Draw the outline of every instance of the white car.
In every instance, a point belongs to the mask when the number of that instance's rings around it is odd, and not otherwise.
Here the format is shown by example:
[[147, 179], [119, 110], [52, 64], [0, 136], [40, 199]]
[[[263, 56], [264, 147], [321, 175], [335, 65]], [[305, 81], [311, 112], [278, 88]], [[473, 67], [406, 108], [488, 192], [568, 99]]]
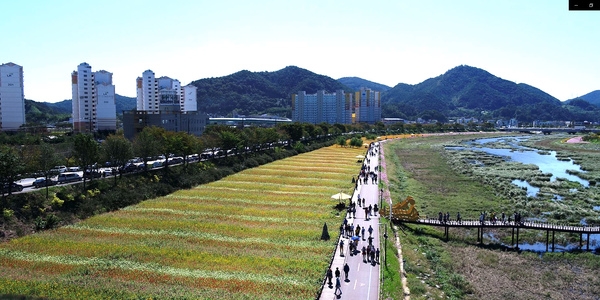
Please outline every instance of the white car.
[[67, 172], [68, 170], [66, 166], [56, 166], [52, 169], [51, 170], [52, 172], [61, 173]]

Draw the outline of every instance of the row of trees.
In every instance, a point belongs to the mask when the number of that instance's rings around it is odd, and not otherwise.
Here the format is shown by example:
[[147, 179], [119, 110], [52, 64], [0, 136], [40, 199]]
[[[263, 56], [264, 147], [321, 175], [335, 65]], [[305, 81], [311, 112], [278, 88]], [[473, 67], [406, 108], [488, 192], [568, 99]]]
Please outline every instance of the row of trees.
[[[134, 156], [140, 157], [145, 165], [150, 160], [159, 155], [166, 157], [172, 155], [184, 157], [184, 165], [188, 165], [188, 157], [193, 154], [198, 154], [209, 151], [217, 156], [242, 155], [252, 155], [258, 152], [277, 147], [290, 147], [300, 152], [305, 145], [338, 136], [350, 132], [360, 132], [378, 135], [402, 133], [413, 133], [476, 130], [481, 128], [463, 126], [458, 124], [446, 125], [440, 123], [427, 125], [415, 124], [396, 124], [388, 126], [378, 123], [373, 125], [365, 124], [344, 125], [293, 123], [270, 128], [251, 127], [243, 128], [236, 128], [225, 126], [209, 126], [200, 138], [183, 132], [173, 132], [157, 127], [147, 127], [131, 142], [118, 133], [110, 135], [100, 142], [90, 134], [81, 134], [59, 137], [60, 143], [49, 143], [47, 138], [41, 136], [23, 135], [21, 139], [11, 138], [12, 144], [0, 145], [0, 184], [8, 184], [26, 176], [44, 177], [49, 178], [54, 175], [50, 170], [56, 165], [77, 166], [87, 169], [91, 166], [107, 164], [116, 169], [120, 169]], [[358, 140], [350, 146], [360, 146]], [[168, 159], [165, 167], [168, 171]]]
[[[14, 137], [4, 137], [14, 142], [0, 145], [0, 184], [8, 184], [27, 176], [50, 178], [56, 174], [51, 171], [56, 165], [77, 166], [87, 169], [100, 165], [108, 165], [119, 170], [134, 156], [140, 157], [146, 164], [151, 159], [160, 155], [167, 157], [171, 155], [184, 157], [184, 165], [188, 165], [188, 157], [193, 154], [199, 154], [208, 150], [212, 153], [222, 152], [224, 156], [235, 154], [252, 154], [262, 150], [285, 145], [296, 146], [292, 143], [322, 139], [331, 135], [338, 135], [348, 130], [347, 126], [322, 124], [318, 125], [296, 123], [283, 125], [275, 128], [250, 127], [241, 129], [224, 126], [210, 126], [200, 138], [183, 132], [173, 132], [157, 127], [147, 127], [132, 141], [127, 140], [121, 133], [113, 134], [100, 141], [89, 134], [77, 134], [71, 137], [61, 136], [62, 143], [49, 143], [41, 136], [23, 135], [18, 140]], [[168, 161], [164, 168], [168, 169]]]

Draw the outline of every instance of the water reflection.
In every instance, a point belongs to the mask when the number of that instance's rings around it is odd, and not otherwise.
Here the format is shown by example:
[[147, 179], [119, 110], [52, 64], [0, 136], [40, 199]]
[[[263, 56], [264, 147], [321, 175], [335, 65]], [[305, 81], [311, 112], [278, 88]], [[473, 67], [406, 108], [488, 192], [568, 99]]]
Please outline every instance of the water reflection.
[[540, 188], [532, 186], [526, 181], [516, 179], [512, 181], [512, 184], [514, 184], [522, 188], [525, 188], [527, 192], [527, 196], [529, 197], [533, 197], [537, 196], [537, 195], [540, 190]]
[[[517, 143], [527, 139], [526, 137], [514, 138], [509, 138], [503, 137], [501, 138], [491, 138], [479, 139], [472, 142], [466, 143], [464, 149], [475, 151], [481, 151], [490, 154], [503, 157], [510, 161], [519, 162], [525, 164], [534, 164], [544, 173], [548, 173], [553, 174], [549, 181], [555, 181], [560, 178], [579, 183], [585, 187], [589, 187], [589, 181], [568, 173], [567, 170], [581, 172], [585, 172], [579, 165], [575, 164], [573, 160], [569, 159], [568, 161], [556, 159], [556, 151], [545, 151], [541, 153], [536, 149], [521, 146]], [[502, 148], [480, 147], [489, 143], [498, 143], [510, 145], [510, 148]], [[459, 147], [449, 147], [446, 149], [461, 150]]]

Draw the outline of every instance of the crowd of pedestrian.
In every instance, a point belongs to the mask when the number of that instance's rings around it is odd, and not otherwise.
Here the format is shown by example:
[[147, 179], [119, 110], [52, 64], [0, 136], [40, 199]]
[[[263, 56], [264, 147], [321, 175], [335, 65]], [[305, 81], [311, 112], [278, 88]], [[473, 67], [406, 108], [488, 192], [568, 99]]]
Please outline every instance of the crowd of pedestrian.
[[[478, 220], [483, 226], [487, 222], [493, 225], [500, 224], [504, 225], [513, 223], [513, 220], [516, 225], [522, 225], [523, 221], [522, 217], [520, 212], [515, 211], [513, 215], [508, 215], [503, 212], [499, 215], [494, 212], [490, 212], [482, 211], [479, 216]], [[451, 221], [450, 213], [448, 212], [444, 213], [440, 211], [437, 218], [438, 222], [442, 224], [446, 224]], [[459, 211], [458, 213], [457, 211], [456, 220], [457, 224], [462, 224], [462, 217]]]
[[[374, 244], [375, 238], [375, 230], [372, 225], [368, 223], [360, 224], [356, 221], [356, 214], [357, 210], [363, 210], [365, 223], [370, 221], [372, 216], [377, 216], [379, 209], [378, 204], [367, 204], [366, 198], [357, 192], [357, 197], [350, 200], [347, 210], [347, 215], [340, 227], [340, 235], [339, 248], [340, 256], [345, 256], [344, 253], [348, 253], [353, 256], [362, 254], [364, 263], [369, 263], [374, 266], [380, 263], [380, 249]], [[371, 159], [377, 155], [378, 151], [377, 147], [371, 144], [366, 157], [357, 178], [352, 179], [358, 191], [359, 184], [378, 184], [378, 167], [370, 168]], [[340, 267], [336, 267], [334, 272], [330, 267], [326, 273], [326, 278], [329, 288], [333, 289], [335, 283], [335, 289], [334, 294], [339, 297], [342, 295], [341, 284], [341, 272], [344, 272], [344, 281], [349, 282], [349, 277], [350, 267], [346, 261], [341, 271]], [[343, 260], [347, 261], [347, 258]]]

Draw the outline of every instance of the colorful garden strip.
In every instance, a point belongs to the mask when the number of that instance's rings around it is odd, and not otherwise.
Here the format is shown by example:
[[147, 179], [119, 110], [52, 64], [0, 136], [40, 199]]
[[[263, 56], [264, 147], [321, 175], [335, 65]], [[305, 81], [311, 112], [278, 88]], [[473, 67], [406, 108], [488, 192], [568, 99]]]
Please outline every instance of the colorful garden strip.
[[352, 179], [359, 171], [355, 156], [364, 153], [363, 149], [328, 147], [234, 174], [222, 180], [140, 203], [140, 204], [90, 218], [77, 224], [16, 239], [0, 246], [0, 294], [36, 296], [53, 299], [112, 298], [184, 298], [207, 299], [305, 299], [314, 298], [320, 287], [321, 280], [335, 246], [333, 241], [320, 241], [323, 225], [327, 223], [331, 237], [335, 240], [340, 219], [333, 207], [336, 203], [329, 196], [342, 191], [350, 194], [354, 186]]

